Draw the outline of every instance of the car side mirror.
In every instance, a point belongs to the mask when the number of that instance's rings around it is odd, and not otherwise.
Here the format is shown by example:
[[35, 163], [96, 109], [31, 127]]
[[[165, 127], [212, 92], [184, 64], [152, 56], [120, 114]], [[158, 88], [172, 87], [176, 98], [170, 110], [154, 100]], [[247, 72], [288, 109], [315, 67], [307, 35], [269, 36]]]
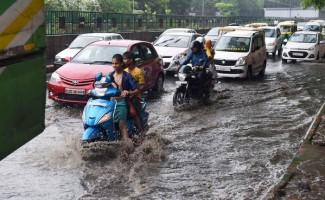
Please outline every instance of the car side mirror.
[[323, 40], [318, 43], [320, 44], [325, 44], [325, 40]]

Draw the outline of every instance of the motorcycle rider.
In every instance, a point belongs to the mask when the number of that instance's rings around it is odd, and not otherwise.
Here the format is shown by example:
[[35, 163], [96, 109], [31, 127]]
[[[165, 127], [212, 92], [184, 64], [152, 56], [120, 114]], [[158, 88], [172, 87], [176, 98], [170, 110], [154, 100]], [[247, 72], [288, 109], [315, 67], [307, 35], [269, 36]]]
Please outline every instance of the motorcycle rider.
[[116, 101], [116, 107], [114, 115], [114, 122], [118, 123], [122, 138], [126, 145], [130, 145], [134, 146], [131, 140], [128, 135], [127, 119], [128, 111], [128, 104], [126, 98], [128, 97], [132, 97], [137, 94], [138, 94], [138, 87], [136, 82], [132, 76], [132, 75], [125, 71], [124, 70], [123, 59], [122, 55], [118, 54], [115, 54], [112, 59], [112, 65], [114, 69], [114, 70], [110, 75], [111, 78], [116, 87], [121, 91], [121, 95], [119, 97], [115, 97]]
[[207, 73], [206, 72], [206, 68], [208, 68], [208, 58], [205, 51], [204, 52], [203, 44], [196, 40], [192, 42], [191, 47], [191, 52], [186, 59], [181, 64], [181, 70], [189, 63], [191, 63], [193, 67], [194, 66], [198, 66], [203, 67], [203, 69], [198, 75], [198, 77], [202, 84], [203, 83], [209, 83], [205, 80], [211, 78], [209, 74]]
[[135, 66], [135, 61], [133, 56], [131, 52], [125, 52], [123, 55], [123, 60], [125, 67], [125, 71], [131, 74], [136, 81], [138, 85], [138, 94], [131, 98], [129, 104], [129, 111], [130, 115], [134, 120], [137, 128], [138, 128], [140, 135], [143, 134], [144, 129], [140, 118], [141, 106], [141, 94], [144, 90], [145, 81], [145, 77], [141, 69]]

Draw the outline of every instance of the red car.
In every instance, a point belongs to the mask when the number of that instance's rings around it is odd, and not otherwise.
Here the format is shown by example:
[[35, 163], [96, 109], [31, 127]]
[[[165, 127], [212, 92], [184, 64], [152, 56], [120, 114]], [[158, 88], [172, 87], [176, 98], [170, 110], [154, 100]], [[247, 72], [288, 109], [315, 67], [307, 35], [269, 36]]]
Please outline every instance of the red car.
[[92, 89], [94, 80], [97, 73], [101, 72], [105, 75], [113, 71], [113, 67], [111, 65], [112, 58], [114, 54], [122, 54], [127, 51], [131, 51], [135, 57], [136, 65], [144, 71], [146, 82], [146, 88], [150, 91], [154, 91], [158, 93], [162, 92], [164, 80], [163, 63], [152, 44], [143, 41], [129, 40], [113, 40], [109, 41], [100, 41], [90, 44], [82, 50], [68, 63], [64, 65], [53, 73], [48, 84], [48, 92], [49, 98], [60, 103], [70, 103], [85, 104], [88, 99], [87, 92]]

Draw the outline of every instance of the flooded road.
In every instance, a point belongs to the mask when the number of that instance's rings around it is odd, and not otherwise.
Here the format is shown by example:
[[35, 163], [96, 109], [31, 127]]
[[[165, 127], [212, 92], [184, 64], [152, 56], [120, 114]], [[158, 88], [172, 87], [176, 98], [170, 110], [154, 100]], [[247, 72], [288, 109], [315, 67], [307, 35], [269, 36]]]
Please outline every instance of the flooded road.
[[0, 199], [145, 199], [262, 199], [271, 186], [278, 181], [298, 148], [299, 144], [311, 121], [313, 115], [324, 100], [325, 88], [325, 63], [311, 63], [283, 64], [278, 60], [269, 60], [264, 80], [245, 81], [229, 79], [221, 80], [216, 86], [211, 105], [203, 107], [195, 106], [191, 109], [180, 112], [173, 111], [172, 96], [175, 89], [174, 79], [169, 77], [165, 84], [165, 93], [161, 98], [148, 102], [150, 128], [147, 139], [133, 154], [127, 155], [120, 154], [96, 161], [83, 161], [80, 156], [79, 138], [83, 130], [81, 119], [82, 108], [74, 107], [61, 107], [48, 99], [46, 109], [46, 131], [7, 158], [0, 162]]

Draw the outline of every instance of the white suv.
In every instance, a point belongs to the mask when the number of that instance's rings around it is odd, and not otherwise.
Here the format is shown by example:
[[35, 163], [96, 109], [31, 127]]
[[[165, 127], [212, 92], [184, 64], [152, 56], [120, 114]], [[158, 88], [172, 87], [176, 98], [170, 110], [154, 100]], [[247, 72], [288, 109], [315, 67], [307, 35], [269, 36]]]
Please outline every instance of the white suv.
[[267, 61], [264, 32], [260, 30], [247, 29], [249, 30], [239, 30], [232, 32], [227, 33], [222, 36], [218, 41], [215, 46], [215, 51], [214, 62], [218, 77], [245, 78], [251, 79], [253, 76], [257, 75], [264, 76]]
[[323, 57], [325, 57], [325, 42], [321, 33], [308, 31], [301, 31], [293, 34], [289, 39], [289, 40], [285, 46], [284, 45], [282, 56], [282, 62], [285, 63], [289, 60], [293, 61], [294, 62], [298, 60], [302, 60], [307, 61], [317, 60]]

